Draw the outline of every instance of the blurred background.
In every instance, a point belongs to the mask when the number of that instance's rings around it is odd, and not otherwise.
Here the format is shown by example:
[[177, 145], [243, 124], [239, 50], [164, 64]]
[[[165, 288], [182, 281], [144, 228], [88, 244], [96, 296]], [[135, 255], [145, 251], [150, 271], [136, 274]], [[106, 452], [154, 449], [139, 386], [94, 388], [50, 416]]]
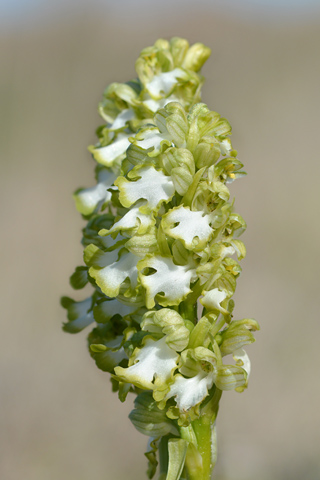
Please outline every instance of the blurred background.
[[88, 480], [138, 480], [145, 478], [147, 438], [137, 432], [126, 417], [133, 406], [131, 398], [123, 405], [112, 392], [108, 376], [98, 370], [86, 351], [86, 331], [73, 337], [60, 330], [66, 314], [58, 304], [62, 294], [79, 299], [67, 282], [75, 266], [82, 264], [81, 229], [84, 224], [74, 207], [71, 193], [78, 187], [93, 184], [93, 163], [86, 146], [95, 142], [95, 128], [101, 124], [96, 108], [106, 85], [114, 81], [123, 82], [135, 77], [134, 63], [141, 49], [154, 43], [158, 37], [184, 36], [192, 43], [200, 41], [212, 48], [212, 55], [203, 70], [207, 80], [203, 90], [203, 100], [233, 124], [233, 143], [249, 175], [231, 185], [231, 191], [236, 197], [236, 210], [245, 217], [249, 227], [243, 238], [248, 249], [236, 295], [236, 318], [255, 317], [262, 325], [255, 344], [248, 348], [253, 370], [248, 390], [242, 394], [227, 392], [223, 395], [218, 421], [219, 458], [216, 473], [216, 480], [316, 480], [320, 478], [319, 300], [319, 148], [315, 140], [319, 137], [320, 85], [320, 4], [315, 1], [267, 0], [149, 1], [2, 0], [0, 5], [1, 199], [1, 278], [2, 314], [0, 344], [0, 479], [5, 480]]

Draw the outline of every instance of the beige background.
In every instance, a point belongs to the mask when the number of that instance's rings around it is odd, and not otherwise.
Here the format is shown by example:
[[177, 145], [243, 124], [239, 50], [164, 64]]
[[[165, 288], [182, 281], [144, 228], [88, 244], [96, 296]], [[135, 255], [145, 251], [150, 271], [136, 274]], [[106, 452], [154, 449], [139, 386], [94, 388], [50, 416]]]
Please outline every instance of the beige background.
[[93, 181], [93, 163], [85, 147], [95, 141], [94, 130], [101, 122], [96, 113], [97, 104], [106, 85], [113, 81], [126, 81], [134, 76], [134, 61], [143, 47], [153, 44], [158, 37], [185, 36], [190, 42], [201, 41], [212, 48], [212, 55], [203, 71], [207, 79], [202, 99], [229, 120], [233, 126], [233, 143], [249, 175], [231, 186], [237, 209], [248, 222], [248, 230], [244, 237], [248, 252], [236, 297], [236, 317], [255, 317], [262, 324], [256, 343], [248, 348], [253, 367], [249, 389], [241, 395], [231, 392], [224, 393], [218, 421], [219, 453], [216, 480], [315, 480], [320, 477], [319, 350], [319, 145], [320, 16], [294, 23], [255, 21], [217, 12], [207, 6], [194, 10], [189, 6], [183, 12], [165, 11], [155, 17], [149, 12], [132, 18], [124, 12], [80, 9], [75, 14], [45, 22], [35, 20], [32, 28], [7, 29], [0, 32], [1, 72], [1, 273], [2, 317], [0, 343], [0, 479], [5, 480], [88, 480], [136, 480], [144, 478], [146, 462], [143, 456], [147, 438], [136, 432], [126, 416], [131, 408], [131, 399], [123, 406], [111, 392], [108, 376], [97, 369], [86, 351], [85, 333], [72, 337], [59, 329], [65, 313], [59, 306], [60, 294], [73, 294], [67, 279], [81, 260], [80, 230], [83, 224], [73, 205], [71, 192], [79, 186], [90, 186]]

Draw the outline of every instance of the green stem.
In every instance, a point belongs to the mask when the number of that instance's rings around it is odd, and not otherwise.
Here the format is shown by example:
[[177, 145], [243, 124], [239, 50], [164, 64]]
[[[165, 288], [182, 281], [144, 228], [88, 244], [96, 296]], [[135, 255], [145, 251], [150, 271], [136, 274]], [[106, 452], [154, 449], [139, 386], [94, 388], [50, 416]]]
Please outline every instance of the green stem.
[[201, 417], [193, 422], [193, 427], [195, 431], [198, 443], [198, 450], [202, 458], [202, 476], [197, 477], [202, 480], [210, 480], [213, 468], [211, 454], [212, 427], [212, 423], [208, 421], [207, 417]]
[[218, 411], [222, 390], [215, 388], [209, 400], [202, 409], [200, 418], [194, 421], [187, 427], [180, 427], [181, 437], [189, 442], [185, 465], [188, 475], [188, 480], [211, 480], [212, 473], [216, 462], [216, 438], [215, 423]]

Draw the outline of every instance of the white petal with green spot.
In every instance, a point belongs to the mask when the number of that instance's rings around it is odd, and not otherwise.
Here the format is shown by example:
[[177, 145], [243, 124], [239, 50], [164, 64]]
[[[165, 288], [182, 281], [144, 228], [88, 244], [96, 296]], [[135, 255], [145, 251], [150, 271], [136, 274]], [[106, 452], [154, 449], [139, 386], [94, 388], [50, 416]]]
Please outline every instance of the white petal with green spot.
[[109, 232], [113, 232], [119, 230], [126, 230], [138, 227], [139, 234], [145, 232], [148, 228], [150, 226], [154, 224], [154, 220], [151, 214], [145, 214], [140, 212], [140, 207], [144, 205], [147, 202], [141, 201], [134, 206], [118, 221], [113, 225]]
[[146, 133], [143, 140], [136, 140], [136, 145], [137, 145], [143, 149], [147, 150], [153, 147], [155, 150], [159, 151], [161, 146], [161, 142], [165, 140], [169, 141], [171, 144], [171, 140], [169, 136], [156, 131], [151, 131]]
[[163, 98], [158, 100], [151, 99], [153, 98], [148, 98], [142, 102], [151, 110], [151, 111], [155, 113], [158, 109], [163, 108], [166, 104], [174, 101], [178, 101], [179, 99], [173, 95], [171, 95], [167, 98]]
[[175, 382], [170, 386], [170, 390], [166, 397], [166, 399], [173, 397], [175, 397], [175, 400], [180, 411], [186, 411], [193, 407], [203, 400], [208, 394], [208, 390], [213, 384], [213, 375], [211, 372], [208, 376], [205, 372], [199, 372], [197, 375], [191, 378], [185, 378], [179, 374], [175, 376]]
[[140, 178], [136, 181], [130, 181], [122, 182], [119, 186], [120, 193], [124, 196], [119, 201], [125, 200], [123, 201], [124, 206], [128, 207], [135, 203], [138, 200], [143, 199], [147, 200], [150, 209], [155, 209], [161, 202], [169, 200], [174, 193], [174, 186], [171, 178], [167, 176], [160, 171], [155, 170], [153, 166], [141, 168], [139, 171]]
[[112, 300], [105, 301], [99, 304], [99, 308], [103, 314], [105, 318], [105, 320], [109, 320], [114, 316], [118, 314], [123, 317], [124, 317], [133, 313], [138, 308], [136, 304], [128, 305], [124, 304], [116, 299], [112, 299]]
[[113, 123], [109, 128], [111, 130], [116, 130], [124, 127], [128, 121], [132, 120], [135, 116], [135, 114], [134, 110], [130, 109], [125, 109], [120, 112], [120, 113], [115, 119]]
[[114, 260], [117, 255], [117, 251], [112, 252], [106, 252], [101, 259], [100, 264], [108, 264], [103, 268], [99, 269], [95, 267], [91, 267], [89, 270], [89, 274], [94, 278], [97, 284], [105, 294], [111, 297], [118, 296], [121, 285], [128, 278], [129, 278], [132, 288], [135, 288], [137, 284], [137, 270], [136, 265], [139, 258], [130, 252], [124, 251], [118, 260]]
[[115, 160], [121, 155], [125, 153], [130, 143], [128, 139], [130, 136], [130, 134], [122, 133], [117, 136], [116, 140], [107, 146], [94, 149], [92, 152], [94, 159], [99, 163], [105, 166], [110, 167], [113, 165]]
[[166, 344], [165, 337], [157, 341], [150, 338], [146, 340], [144, 345], [138, 353], [135, 358], [136, 363], [128, 368], [116, 367], [115, 370], [116, 375], [124, 381], [138, 386], [143, 388], [150, 389], [154, 389], [153, 380], [157, 378], [157, 384], [161, 383], [165, 383], [170, 379], [172, 370], [176, 368], [176, 365], [179, 355]]
[[[191, 248], [205, 244], [209, 239], [213, 231], [209, 224], [210, 219], [208, 215], [203, 215], [203, 212], [197, 211], [190, 211], [190, 209], [182, 206], [179, 207], [170, 211], [163, 219], [164, 225], [165, 225], [164, 229], [166, 233], [174, 238], [182, 240], [187, 248]], [[177, 223], [178, 225], [172, 227], [172, 225]]]
[[162, 73], [154, 76], [151, 81], [146, 84], [146, 88], [153, 97], [160, 97], [162, 94], [167, 95], [178, 82], [178, 78], [185, 79], [188, 75], [182, 70], [176, 67], [174, 70], [167, 72]]
[[200, 300], [201, 304], [208, 310], [218, 310], [223, 313], [228, 313], [220, 304], [222, 301], [226, 299], [227, 295], [227, 293], [223, 291], [221, 291], [217, 288], [216, 288], [209, 291], [205, 292], [204, 296]]
[[148, 308], [152, 308], [155, 304], [154, 299], [156, 295], [161, 293], [161, 298], [158, 299], [159, 303], [164, 306], [171, 305], [178, 305], [186, 295], [191, 291], [190, 287], [190, 283], [195, 273], [195, 271], [187, 266], [179, 266], [174, 264], [171, 258], [157, 256], [141, 261], [140, 268], [151, 268], [155, 270], [155, 272], [149, 275], [144, 275], [141, 271], [139, 275], [142, 285], [147, 289], [147, 296], [146, 300]]
[[236, 364], [244, 369], [249, 377], [251, 370], [251, 363], [248, 355], [244, 349], [240, 348], [233, 352], [233, 357], [236, 362]]
[[111, 193], [107, 191], [113, 184], [118, 175], [109, 170], [103, 169], [98, 176], [98, 182], [95, 186], [83, 189], [78, 192], [74, 194], [75, 203], [78, 211], [84, 215], [90, 215], [96, 209], [98, 205], [110, 201], [111, 197]]

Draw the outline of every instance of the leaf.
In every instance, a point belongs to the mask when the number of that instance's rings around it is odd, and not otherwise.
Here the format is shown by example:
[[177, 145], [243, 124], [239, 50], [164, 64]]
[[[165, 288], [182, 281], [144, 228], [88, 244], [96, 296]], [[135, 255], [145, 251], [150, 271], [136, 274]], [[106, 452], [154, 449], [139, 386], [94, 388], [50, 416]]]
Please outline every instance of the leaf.
[[184, 466], [188, 445], [187, 441], [183, 439], [170, 439], [168, 443], [169, 457], [169, 462], [168, 471], [167, 475], [166, 480], [179, 480]]

